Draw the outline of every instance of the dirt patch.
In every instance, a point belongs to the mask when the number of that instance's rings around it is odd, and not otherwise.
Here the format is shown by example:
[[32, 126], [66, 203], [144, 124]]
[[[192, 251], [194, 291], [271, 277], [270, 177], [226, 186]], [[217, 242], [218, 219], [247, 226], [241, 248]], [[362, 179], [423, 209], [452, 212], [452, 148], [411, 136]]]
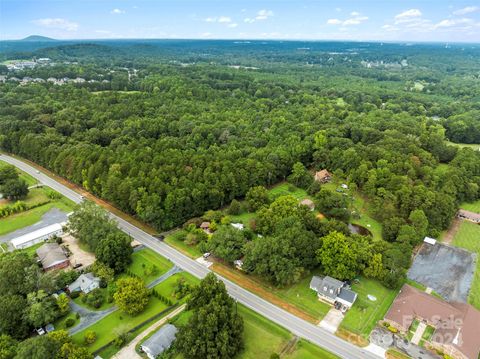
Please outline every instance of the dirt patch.
[[287, 311], [296, 316], [315, 324], [318, 324], [318, 319], [313, 317], [291, 304], [283, 300], [271, 292], [264, 288], [262, 284], [257, 282], [253, 279], [242, 274], [219, 263], [215, 263], [210, 268], [215, 272], [239, 285], [243, 288], [248, 290], [275, 305]]
[[339, 328], [335, 334], [337, 336], [351, 343], [360, 347], [365, 347], [369, 345], [369, 341], [361, 336], [344, 329], [345, 328]]
[[459, 229], [462, 222], [462, 220], [458, 218], [455, 218], [452, 223], [452, 224], [444, 236], [442, 242], [446, 244], [451, 244], [455, 236]]
[[88, 252], [80, 248], [76, 239], [72, 235], [67, 234], [67, 235], [62, 236], [63, 244], [70, 250], [71, 254], [69, 258], [71, 265], [74, 266], [81, 263], [83, 268], [90, 266], [95, 261], [95, 257], [93, 253]]

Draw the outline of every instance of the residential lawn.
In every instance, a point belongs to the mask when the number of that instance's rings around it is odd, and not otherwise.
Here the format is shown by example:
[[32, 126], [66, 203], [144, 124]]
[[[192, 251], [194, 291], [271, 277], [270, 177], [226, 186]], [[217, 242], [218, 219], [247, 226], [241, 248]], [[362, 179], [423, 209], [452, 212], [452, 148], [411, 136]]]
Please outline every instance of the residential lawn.
[[193, 286], [197, 285], [199, 283], [199, 279], [190, 274], [186, 272], [180, 272], [182, 273], [177, 273], [171, 276], [167, 279], [161, 283], [155, 286], [154, 289], [161, 295], [169, 299], [173, 301], [171, 302], [176, 302], [177, 300], [174, 295], [174, 290], [178, 279], [183, 278], [189, 284]]
[[78, 333], [72, 336], [74, 342], [80, 344], [84, 345], [84, 336], [86, 331], [93, 330], [97, 336], [97, 340], [87, 348], [92, 352], [93, 352], [113, 340], [117, 336], [116, 332], [119, 330], [129, 330], [140, 324], [146, 320], [167, 309], [167, 306], [157, 298], [150, 296], [149, 303], [143, 312], [136, 316], [131, 316], [118, 310], [109, 315], [93, 325]]
[[[169, 260], [161, 256], [149, 248], [145, 248], [135, 252], [132, 255], [132, 262], [126, 270], [132, 272], [144, 280], [146, 284], [151, 282], [160, 276], [168, 271], [174, 265]], [[155, 274], [149, 273], [147, 271], [155, 265], [158, 269]]]
[[[70, 312], [70, 313], [58, 319], [53, 323], [55, 328], [55, 330], [62, 330], [60, 329], [67, 330], [71, 328], [72, 328], [80, 322], [80, 321], [81, 320], [76, 318], [76, 314], [72, 312]], [[71, 318], [75, 320], [75, 324], [72, 326], [67, 328], [65, 324], [66, 320], [68, 319]]]
[[27, 211], [16, 214], [0, 219], [0, 236], [22, 228], [32, 225], [37, 222], [41, 220], [42, 216], [52, 208], [57, 208], [67, 213], [73, 211], [75, 204], [71, 201], [63, 197], [61, 199], [54, 201]]
[[228, 215], [230, 218], [232, 223], [242, 223], [246, 226], [249, 227], [251, 219], [255, 218], [255, 213], [245, 211], [237, 215]]
[[181, 234], [181, 231], [177, 231], [167, 236], [164, 240], [166, 243], [192, 258], [196, 258], [201, 257], [203, 253], [196, 247], [198, 246], [190, 246], [184, 243], [185, 242], [179, 239], [179, 238]]
[[337, 356], [311, 343], [304, 340], [300, 340], [297, 344], [296, 349], [293, 353], [284, 357], [288, 359], [331, 359], [338, 358]]
[[429, 325], [428, 325], [425, 330], [422, 336], [422, 339], [426, 341], [429, 341], [432, 337], [435, 331], [435, 328]]
[[477, 254], [476, 268], [468, 299], [468, 302], [478, 309], [480, 310], [480, 225], [467, 221], [462, 221], [460, 227], [453, 240], [453, 245], [464, 248]]
[[23, 249], [20, 250], [23, 252], [24, 252], [33, 257], [34, 256], [36, 256], [36, 250], [40, 247], [46, 243], [44, 242], [40, 242], [42, 243], [38, 243], [30, 247]]
[[98, 308], [96, 308], [87, 304], [82, 301], [82, 297], [86, 296], [85, 295], [84, 293], [81, 293], [79, 297], [73, 299], [74, 302], [79, 305], [93, 311], [99, 311], [107, 309], [113, 306], [115, 304], [112, 302], [108, 303], [107, 299], [108, 293], [108, 289], [106, 288], [100, 288], [102, 294], [104, 299], [102, 305]]
[[[272, 200], [280, 196], [290, 195], [293, 196], [299, 200], [302, 200], [306, 198], [311, 198], [307, 193], [306, 191], [293, 185], [286, 182], [283, 182], [283, 183], [276, 185], [269, 190], [269, 195]], [[292, 189], [292, 191], [289, 190]]]
[[[383, 318], [391, 305], [398, 292], [397, 290], [391, 290], [385, 287], [378, 281], [361, 277], [359, 283], [352, 285], [352, 290], [358, 294], [357, 299], [352, 308], [346, 313], [345, 317], [340, 326], [340, 327], [349, 331], [367, 338], [379, 320]], [[372, 301], [367, 298], [368, 294], [375, 296], [378, 300]]]
[[[41, 203], [45, 203], [49, 201], [49, 199], [44, 188], [32, 188], [34, 189], [30, 189], [28, 195], [23, 199], [19, 201], [25, 202], [29, 207], [37, 205]], [[11, 205], [17, 201], [7, 201], [0, 204], [0, 208], [7, 207], [5, 206]]]
[[460, 208], [473, 212], [480, 213], [480, 200], [477, 201], [468, 203], [466, 202], [465, 202], [460, 205]]
[[[289, 331], [265, 318], [257, 313], [241, 305], [238, 305], [238, 311], [244, 321], [244, 335], [245, 349], [235, 359], [251, 359], [264, 358], [268, 359], [273, 353], [281, 353], [293, 338], [293, 336]], [[282, 356], [282, 358], [291, 359], [333, 359], [338, 357], [304, 340], [300, 340], [289, 352]], [[186, 324], [191, 313], [184, 311], [171, 322], [176, 325], [181, 325]], [[176, 359], [184, 358], [182, 355], [176, 355]]]
[[279, 297], [290, 303], [314, 317], [321, 320], [331, 308], [331, 306], [319, 300], [316, 292], [310, 289], [310, 282], [313, 274], [308, 275], [298, 282], [286, 288], [270, 288], [270, 290]]

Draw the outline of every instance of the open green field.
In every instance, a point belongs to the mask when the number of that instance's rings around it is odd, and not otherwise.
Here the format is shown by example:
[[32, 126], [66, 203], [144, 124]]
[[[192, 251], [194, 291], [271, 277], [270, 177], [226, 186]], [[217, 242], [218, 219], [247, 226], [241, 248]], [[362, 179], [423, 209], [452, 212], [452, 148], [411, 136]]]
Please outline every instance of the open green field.
[[[30, 190], [26, 198], [22, 199], [21, 201], [26, 203], [29, 207], [37, 205], [41, 203], [44, 203], [49, 201], [46, 191], [44, 188], [34, 188]], [[5, 207], [14, 203], [16, 201], [5, 201], [1, 203], [0, 204], [0, 208], [1, 208]]]
[[312, 316], [320, 320], [324, 317], [331, 307], [327, 304], [318, 300], [318, 297], [316, 292], [310, 289], [310, 282], [313, 275], [308, 275], [298, 282], [286, 288], [277, 288], [273, 287], [269, 289], [271, 292]]
[[[294, 337], [289, 331], [265, 318], [253, 311], [241, 305], [238, 305], [238, 311], [244, 320], [244, 337], [245, 347], [242, 353], [235, 357], [238, 359], [268, 359], [273, 353], [282, 354], [282, 358], [291, 359], [334, 359], [338, 357], [304, 340], [299, 340], [294, 346], [283, 353], [290, 344], [294, 344]], [[173, 324], [177, 325], [186, 323], [189, 313], [183, 311], [178, 317], [174, 319]], [[180, 359], [184, 357], [177, 354], [176, 359]]]
[[41, 217], [52, 208], [57, 208], [67, 213], [73, 211], [75, 204], [71, 201], [64, 197], [61, 198], [61, 199], [53, 201], [39, 207], [23, 212], [16, 214], [0, 219], [0, 236], [16, 230], [33, 224], [41, 220]]
[[167, 236], [164, 240], [164, 242], [177, 249], [188, 256], [192, 258], [196, 258], [201, 257], [203, 253], [196, 247], [198, 246], [191, 246], [184, 243], [184, 241], [180, 240], [179, 237], [181, 234], [180, 230]]
[[480, 200], [477, 201], [468, 203], [466, 202], [465, 202], [460, 205], [460, 208], [473, 212], [480, 213]]
[[[340, 327], [349, 331], [367, 338], [378, 321], [383, 318], [385, 314], [388, 310], [396, 296], [398, 291], [389, 289], [385, 287], [377, 281], [361, 277], [359, 283], [352, 285], [352, 290], [358, 294], [357, 299], [352, 308], [346, 313], [345, 317], [340, 326]], [[367, 298], [369, 294], [376, 297], [376, 301], [372, 301]]]
[[161, 295], [175, 302], [176, 300], [175, 295], [174, 297], [174, 292], [176, 285], [177, 280], [181, 278], [185, 279], [186, 283], [187, 283], [193, 286], [198, 284], [199, 280], [190, 274], [186, 272], [180, 272], [182, 273], [177, 273], [171, 276], [167, 279], [153, 288]]
[[311, 196], [308, 195], [306, 191], [293, 185], [286, 182], [284, 182], [272, 187], [269, 191], [269, 195], [272, 200], [280, 196], [290, 195], [298, 199], [298, 200], [302, 200], [306, 198], [310, 198], [311, 200]]
[[[154, 280], [169, 270], [174, 265], [169, 260], [161, 256], [149, 248], [145, 248], [135, 252], [132, 255], [132, 262], [126, 270], [129, 271], [140, 277], [147, 284]], [[148, 269], [153, 267], [151, 266], [156, 266], [158, 272], [154, 273], [148, 273]]]
[[472, 285], [470, 291], [468, 300], [470, 304], [480, 310], [480, 225], [467, 221], [462, 221], [460, 227], [453, 240], [453, 245], [464, 248], [472, 252], [477, 253], [476, 271], [475, 272]]
[[450, 145], [462, 148], [466, 147], [471, 148], [474, 150], [480, 150], [480, 144], [474, 144], [456, 143], [448, 141], [445, 142], [449, 145]]

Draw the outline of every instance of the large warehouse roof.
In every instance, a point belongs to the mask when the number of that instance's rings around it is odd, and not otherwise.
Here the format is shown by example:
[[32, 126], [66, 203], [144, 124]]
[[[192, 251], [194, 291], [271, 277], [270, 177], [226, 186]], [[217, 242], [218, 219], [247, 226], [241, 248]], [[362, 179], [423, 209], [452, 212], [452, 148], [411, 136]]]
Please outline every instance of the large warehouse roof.
[[39, 229], [35, 231], [28, 233], [16, 238], [11, 241], [12, 244], [15, 248], [22, 245], [22, 244], [27, 243], [36, 239], [50, 234], [60, 230], [62, 229], [62, 225], [61, 223], [57, 223]]

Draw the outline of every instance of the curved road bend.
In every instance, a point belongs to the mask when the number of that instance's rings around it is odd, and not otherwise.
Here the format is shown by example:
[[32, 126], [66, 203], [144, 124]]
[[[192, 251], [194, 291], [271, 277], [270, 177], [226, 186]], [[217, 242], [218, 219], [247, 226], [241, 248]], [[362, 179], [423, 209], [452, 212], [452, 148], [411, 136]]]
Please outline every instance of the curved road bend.
[[[230, 295], [239, 302], [290, 331], [294, 334], [311, 342], [343, 358], [350, 359], [377, 359], [377, 356], [342, 339], [313, 324], [295, 316], [263, 299], [234, 283], [222, 277], [217, 275], [225, 284]], [[151, 248], [184, 270], [199, 278], [204, 277], [211, 271], [197, 262], [157, 239], [135, 226], [113, 214], [108, 214], [118, 222], [119, 228], [141, 243]], [[38, 171], [33, 167], [15, 158], [1, 154], [0, 160], [11, 164], [32, 176], [76, 203], [80, 203], [82, 199], [81, 195], [61, 184], [45, 174]]]

